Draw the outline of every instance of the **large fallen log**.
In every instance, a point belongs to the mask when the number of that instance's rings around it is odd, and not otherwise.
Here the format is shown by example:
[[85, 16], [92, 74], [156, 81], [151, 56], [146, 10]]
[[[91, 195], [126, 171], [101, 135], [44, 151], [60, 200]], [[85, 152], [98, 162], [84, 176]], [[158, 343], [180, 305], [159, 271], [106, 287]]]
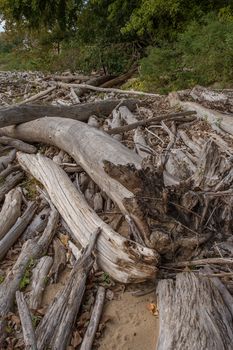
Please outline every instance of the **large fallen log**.
[[14, 302], [15, 296], [16, 291], [19, 290], [19, 285], [22, 278], [31, 260], [40, 258], [46, 252], [51, 241], [54, 235], [59, 216], [55, 208], [52, 208], [48, 224], [42, 235], [39, 239], [28, 240], [23, 246], [20, 254], [15, 264], [12, 269], [8, 274], [4, 281], [0, 285], [0, 348], [4, 350], [4, 340], [6, 335], [5, 328], [6, 317], [12, 308]]
[[176, 278], [176, 283], [171, 280], [163, 280], [159, 282], [157, 289], [160, 329], [157, 350], [228, 350], [232, 350], [233, 338], [233, 323], [232, 319], [233, 315], [231, 311], [232, 307], [224, 296], [221, 289], [208, 278], [194, 273], [187, 272], [178, 274]]
[[67, 349], [72, 331], [72, 329], [78, 313], [86, 287], [86, 281], [89, 273], [93, 265], [94, 261], [92, 254], [99, 231], [91, 235], [89, 244], [85, 249], [83, 254], [77, 262], [70, 274], [65, 286], [64, 287], [55, 298], [53, 302], [47, 310], [45, 315], [36, 330], [37, 342], [38, 350], [43, 350], [47, 349], [56, 350], [63, 350]]
[[17, 189], [13, 189], [6, 195], [4, 203], [2, 209], [0, 213], [0, 224], [1, 222], [0, 229], [0, 241], [10, 229], [13, 226], [20, 215], [21, 211], [21, 204], [22, 196], [21, 192], [19, 188], [15, 188]]
[[[104, 100], [98, 102], [82, 104], [73, 106], [58, 106], [28, 105], [12, 106], [8, 107], [0, 108], [0, 127], [19, 124], [47, 116], [52, 117], [58, 117], [69, 118], [81, 121], [87, 121], [91, 115], [102, 116], [108, 116], [112, 111], [121, 101], [119, 100]], [[122, 102], [131, 110], [135, 110], [136, 106], [140, 102], [137, 100], [129, 99]]]
[[83, 247], [87, 246], [91, 233], [95, 231], [98, 227], [101, 227], [102, 233], [98, 240], [97, 246], [98, 256], [97, 261], [101, 268], [117, 280], [126, 283], [133, 282], [137, 283], [145, 280], [155, 278], [156, 266], [158, 263], [158, 254], [154, 251], [124, 238], [114, 231], [110, 226], [103, 222], [91, 207], [87, 203], [83, 195], [75, 187], [65, 172], [55, 163], [49, 159], [39, 154], [35, 155], [21, 154], [19, 152], [18, 157], [19, 162], [24, 169], [28, 171], [39, 181], [44, 185], [53, 203], [69, 227], [73, 234]]
[[[118, 206], [124, 215], [130, 215], [139, 229], [142, 240], [149, 246], [149, 231], [142, 212], [139, 207], [138, 202], [133, 191], [138, 189], [138, 184], [131, 181], [131, 191], [120, 182], [131, 178], [127, 168], [129, 164], [134, 166], [134, 168], [141, 170], [142, 158], [138, 155], [107, 134], [84, 123], [69, 119], [59, 118], [45, 118], [23, 124], [16, 127], [3, 128], [2, 133], [9, 136], [13, 136], [23, 140], [53, 144], [70, 154], [75, 160], [88, 174], [93, 180]], [[117, 179], [111, 177], [107, 172], [118, 168], [119, 167], [126, 168], [122, 176], [117, 176]], [[106, 170], [107, 164], [109, 168]]]

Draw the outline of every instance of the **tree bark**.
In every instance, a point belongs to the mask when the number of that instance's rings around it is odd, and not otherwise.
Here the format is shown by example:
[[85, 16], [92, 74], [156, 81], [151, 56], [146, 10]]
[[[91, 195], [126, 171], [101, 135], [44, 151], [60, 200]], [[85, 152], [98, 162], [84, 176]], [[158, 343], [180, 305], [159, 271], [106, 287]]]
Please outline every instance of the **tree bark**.
[[[8, 107], [0, 108], [0, 128], [3, 127], [23, 123], [47, 116], [52, 117], [58, 117], [69, 118], [81, 121], [88, 121], [89, 117], [93, 115], [100, 116], [100, 117], [107, 116], [111, 113], [114, 108], [119, 104], [120, 100], [105, 100], [97, 102], [81, 104], [77, 106], [53, 106], [31, 105], [12, 106]], [[135, 110], [136, 106], [141, 101], [129, 99], [122, 102], [131, 110]]]
[[232, 350], [233, 336], [233, 327], [231, 307], [223, 296], [221, 289], [208, 278], [190, 272], [178, 274], [174, 283], [172, 280], [163, 280], [159, 282], [157, 289], [160, 329], [157, 350], [228, 350]]
[[26, 302], [22, 293], [18, 291], [16, 293], [16, 299], [19, 313], [23, 332], [25, 348], [25, 350], [37, 350], [36, 339], [34, 329], [32, 322], [31, 315]]
[[90, 244], [86, 247], [84, 252], [80, 259], [76, 263], [65, 286], [56, 297], [43, 318], [36, 331], [38, 350], [44, 350], [48, 348], [52, 350], [65, 350], [69, 344], [70, 337], [72, 332], [72, 329], [78, 313], [86, 287], [86, 280], [95, 260], [91, 256], [98, 234], [91, 234], [90, 240]]
[[13, 189], [7, 194], [6, 195], [5, 200], [1, 211], [0, 214], [0, 224], [1, 222], [0, 229], [0, 241], [5, 235], [11, 228], [13, 226], [20, 215], [21, 211], [21, 205], [22, 197], [21, 192], [19, 188], [15, 188], [17, 189]]
[[44, 185], [52, 201], [71, 230], [73, 234], [83, 247], [87, 246], [91, 233], [101, 226], [102, 233], [98, 241], [97, 247], [98, 255], [98, 262], [102, 268], [117, 280], [126, 283], [133, 282], [137, 283], [155, 277], [156, 267], [158, 263], [158, 255], [155, 251], [125, 239], [117, 233], [111, 229], [111, 227], [103, 222], [95, 212], [89, 206], [81, 193], [75, 187], [63, 170], [51, 160], [41, 155], [18, 154], [18, 159], [21, 165], [35, 177], [39, 181]]
[[101, 286], [100, 285], [97, 292], [95, 304], [92, 313], [86, 332], [81, 345], [80, 350], [91, 350], [95, 335], [96, 332], [98, 328], [103, 308], [105, 297], [105, 288]]

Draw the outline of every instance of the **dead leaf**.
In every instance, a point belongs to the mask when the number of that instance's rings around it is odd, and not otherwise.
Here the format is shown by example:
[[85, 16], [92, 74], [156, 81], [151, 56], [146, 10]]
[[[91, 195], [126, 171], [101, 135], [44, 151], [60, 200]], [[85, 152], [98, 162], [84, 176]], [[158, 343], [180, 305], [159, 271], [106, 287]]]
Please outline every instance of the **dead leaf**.
[[153, 303], [151, 303], [147, 305], [148, 310], [152, 313], [153, 316], [158, 316], [158, 312], [157, 305]]
[[72, 340], [71, 341], [71, 345], [75, 348], [79, 345], [80, 345], [82, 341], [82, 337], [81, 337], [79, 332], [77, 331], [76, 330], [73, 334]]
[[58, 234], [60, 235], [58, 235], [61, 242], [67, 249], [68, 246], [69, 236], [61, 233]]

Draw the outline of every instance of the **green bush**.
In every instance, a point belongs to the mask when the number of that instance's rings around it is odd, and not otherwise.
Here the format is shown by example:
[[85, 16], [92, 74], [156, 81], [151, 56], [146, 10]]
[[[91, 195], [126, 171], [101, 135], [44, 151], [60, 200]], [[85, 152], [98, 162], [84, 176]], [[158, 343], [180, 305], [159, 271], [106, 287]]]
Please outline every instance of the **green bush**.
[[191, 23], [183, 33], [179, 35], [177, 41], [172, 44], [164, 43], [159, 47], [150, 49], [147, 57], [141, 60], [141, 79], [146, 82], [147, 89], [154, 89], [163, 92], [191, 87], [196, 84], [206, 85], [230, 86], [233, 82], [233, 21], [228, 18], [219, 18], [212, 15], [203, 19], [202, 23], [195, 22]]

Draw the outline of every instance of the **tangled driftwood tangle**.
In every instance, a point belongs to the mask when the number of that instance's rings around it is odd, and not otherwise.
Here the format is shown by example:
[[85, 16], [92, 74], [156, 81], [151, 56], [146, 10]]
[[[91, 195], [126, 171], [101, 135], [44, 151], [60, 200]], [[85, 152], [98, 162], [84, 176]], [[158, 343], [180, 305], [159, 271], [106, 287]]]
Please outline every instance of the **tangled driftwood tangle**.
[[[26, 347], [36, 349], [66, 349], [70, 342], [88, 281], [101, 272], [117, 281], [125, 284], [153, 281], [157, 289], [160, 323], [159, 350], [178, 349], [231, 349], [233, 339], [232, 328], [232, 257], [233, 249], [232, 228], [233, 140], [232, 91], [213, 91], [200, 87], [166, 96], [140, 94], [140, 99], [127, 98], [130, 92], [107, 88], [123, 81], [124, 77], [87, 77], [80, 75], [45, 76], [39, 73], [1, 73], [0, 144], [0, 200], [2, 205], [0, 215], [0, 278], [0, 312], [1, 346], [8, 346], [12, 340], [7, 333], [14, 307], [15, 293], [23, 330], [17, 341], [20, 349], [23, 334]], [[67, 283], [44, 313], [36, 329], [32, 327], [33, 319], [41, 306], [47, 278], [55, 283], [69, 263], [72, 267]], [[103, 286], [95, 286], [96, 304], [81, 349], [91, 349], [101, 315], [105, 294]], [[30, 274], [29, 287], [23, 295], [18, 292]], [[206, 312], [198, 316], [200, 308]]]

